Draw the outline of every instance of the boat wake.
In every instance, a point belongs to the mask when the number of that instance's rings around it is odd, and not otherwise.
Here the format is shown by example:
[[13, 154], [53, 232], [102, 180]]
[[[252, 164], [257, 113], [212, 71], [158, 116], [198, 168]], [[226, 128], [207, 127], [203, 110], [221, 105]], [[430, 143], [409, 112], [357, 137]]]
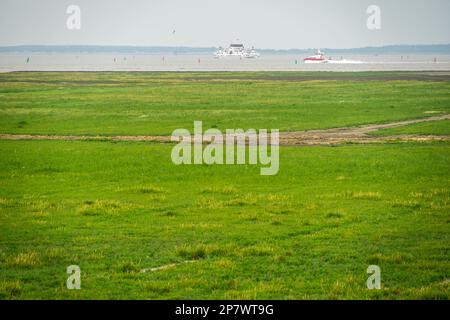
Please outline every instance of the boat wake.
[[325, 63], [334, 64], [360, 64], [364, 63], [362, 61], [354, 60], [349, 60], [345, 59], [339, 60], [334, 60], [330, 59]]

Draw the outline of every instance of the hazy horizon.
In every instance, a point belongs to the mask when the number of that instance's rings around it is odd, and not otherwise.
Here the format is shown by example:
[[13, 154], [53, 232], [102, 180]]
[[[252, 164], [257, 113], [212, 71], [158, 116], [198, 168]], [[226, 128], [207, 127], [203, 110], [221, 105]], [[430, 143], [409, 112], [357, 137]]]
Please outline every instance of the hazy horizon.
[[[122, 0], [69, 0], [42, 0], [38, 2], [31, 0], [2, 0], [0, 4], [0, 46], [35, 45], [58, 45], [170, 47], [212, 47], [225, 46], [239, 37], [245, 45], [265, 49], [332, 48], [338, 49], [387, 46], [392, 45], [433, 45], [450, 43], [450, 0], [399, 0], [395, 1], [383, 0], [323, 0], [319, 2], [311, 2], [300, 0], [287, 0], [281, 1], [269, 0], [261, 1], [251, 0], [243, 2], [232, 0], [225, 2], [202, 0], [185, 1], [179, 0], [135, 0], [131, 2]], [[366, 25], [368, 15], [366, 11], [368, 6], [375, 4], [381, 8], [381, 30], [369, 30]], [[69, 30], [65, 24], [69, 16], [66, 12], [68, 6], [74, 4], [81, 8], [81, 29]]]
[[[177, 49], [175, 48], [190, 50], [196, 50], [194, 49], [202, 50], [217, 49], [219, 46], [169, 46], [147, 45], [87, 45], [83, 44], [75, 45], [47, 45], [25, 44], [5, 46], [0, 45], [0, 48], [4, 49], [25, 48], [102, 48], [106, 49], [110, 48], [137, 49]], [[254, 49], [265, 51], [308, 51], [314, 49], [323, 49], [341, 51], [349, 51], [386, 49], [386, 50], [400, 48], [400, 49], [407, 48], [411, 49], [415, 47], [419, 48], [441, 48], [442, 51], [450, 51], [450, 43], [442, 43], [440, 44], [398, 44], [383, 46], [372, 46], [360, 47], [338, 48], [315, 47], [305, 48], [287, 48], [283, 49], [269, 48], [256, 48]]]

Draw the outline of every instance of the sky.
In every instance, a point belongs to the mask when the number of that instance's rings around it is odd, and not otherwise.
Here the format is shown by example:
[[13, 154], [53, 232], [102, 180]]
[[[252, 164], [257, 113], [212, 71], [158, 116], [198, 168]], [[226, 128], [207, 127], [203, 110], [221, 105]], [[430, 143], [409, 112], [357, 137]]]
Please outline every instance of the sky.
[[[348, 48], [402, 44], [450, 44], [450, 0], [444, 0], [225, 0], [29, 0], [0, 0], [0, 46], [23, 45], [107, 45], [224, 47], [236, 39], [240, 39], [248, 47], [280, 49], [299, 48]], [[66, 22], [70, 15], [66, 13], [68, 5], [78, 5], [81, 11], [81, 24], [79, 30], [68, 30]], [[376, 5], [380, 8], [381, 30], [368, 30], [366, 23], [369, 16], [366, 11], [369, 5]]]

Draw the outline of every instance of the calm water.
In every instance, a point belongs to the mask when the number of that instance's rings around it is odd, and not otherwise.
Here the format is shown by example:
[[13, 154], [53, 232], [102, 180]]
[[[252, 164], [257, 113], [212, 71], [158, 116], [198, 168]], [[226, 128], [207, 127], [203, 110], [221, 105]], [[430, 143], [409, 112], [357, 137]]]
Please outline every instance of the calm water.
[[[75, 71], [79, 70], [84, 71], [293, 71], [297, 70], [302, 71], [385, 71], [394, 70], [405, 71], [441, 70], [450, 71], [450, 55], [368, 55], [364, 56], [350, 55], [344, 56], [344, 59], [363, 62], [359, 64], [304, 64], [302, 59], [306, 56], [296, 55], [263, 55], [257, 59], [242, 59], [234, 57], [215, 59], [211, 56], [201, 55], [142, 55], [86, 54], [41, 54], [32, 53], [28, 54], [0, 54], [0, 72], [17, 71]], [[341, 59], [341, 56], [331, 56], [336, 60]]]

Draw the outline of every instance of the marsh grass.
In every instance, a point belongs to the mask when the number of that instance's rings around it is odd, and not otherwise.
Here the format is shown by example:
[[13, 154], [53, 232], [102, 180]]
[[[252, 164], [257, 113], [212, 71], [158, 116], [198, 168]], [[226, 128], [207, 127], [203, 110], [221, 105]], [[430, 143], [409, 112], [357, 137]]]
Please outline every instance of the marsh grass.
[[[372, 145], [345, 145], [337, 147], [281, 147], [280, 152], [280, 172], [275, 176], [263, 177], [256, 166], [176, 166], [170, 161], [171, 145], [147, 142], [69, 141], [8, 141], [0, 140], [0, 298], [5, 299], [372, 299], [449, 299], [448, 235], [450, 231], [450, 147], [448, 143], [395, 143]], [[445, 81], [383, 81], [396, 73], [360, 73], [355, 81], [355, 74], [339, 73], [340, 81], [330, 81], [331, 73], [320, 74], [322, 81], [297, 81], [320, 75], [309, 73], [46, 73], [0, 73], [0, 126], [2, 133], [93, 135], [134, 135], [171, 134], [175, 128], [192, 128], [194, 120], [202, 120], [205, 128], [274, 128], [289, 131], [349, 126], [425, 117], [428, 110], [450, 113], [450, 84]], [[67, 265], [81, 265], [83, 290], [66, 290]], [[379, 264], [382, 271], [382, 291], [366, 290], [368, 264]], [[413, 128], [417, 134], [447, 130], [447, 122]], [[140, 271], [168, 265], [175, 265], [152, 272]]]
[[209, 258], [214, 257], [237, 257], [260, 256], [272, 256], [283, 251], [280, 248], [267, 244], [262, 243], [243, 247], [234, 244], [214, 245], [207, 244], [187, 245], [183, 245], [176, 248], [176, 254], [183, 258], [192, 260]]
[[321, 197], [326, 198], [342, 198], [348, 199], [369, 200], [381, 200], [382, 198], [380, 192], [366, 191], [347, 191], [343, 192], [335, 193], [321, 195]]
[[201, 193], [206, 194], [218, 194], [227, 195], [238, 194], [238, 189], [232, 186], [208, 186], [210, 187], [203, 188], [201, 191]]
[[166, 193], [166, 190], [162, 187], [154, 185], [139, 184], [141, 185], [137, 185], [129, 187], [123, 188], [124, 187], [116, 188], [117, 192], [130, 192], [146, 194], [162, 194]]
[[427, 300], [450, 300], [450, 279], [446, 279], [429, 285], [415, 289], [410, 289], [410, 294], [416, 298], [414, 299]]
[[[13, 288], [2, 290], [4, 298], [53, 297], [70, 298], [63, 289], [53, 289], [63, 285], [66, 266], [78, 263], [86, 275], [82, 286], [96, 289], [81, 291], [76, 297], [106, 297], [113, 293], [118, 297], [175, 298], [191, 297], [204, 298], [246, 297], [267, 298], [395, 298], [402, 297], [445, 298], [445, 286], [436, 283], [436, 277], [445, 278], [448, 270], [444, 248], [445, 237], [450, 227], [448, 212], [449, 198], [447, 148], [441, 144], [358, 146], [335, 148], [284, 148], [282, 156], [283, 170], [267, 184], [259, 174], [250, 167], [177, 167], [159, 160], [170, 154], [170, 146], [133, 143], [90, 142], [75, 142], [77, 148], [71, 149], [71, 163], [65, 170], [73, 177], [80, 177], [79, 182], [67, 181], [63, 188], [60, 181], [46, 175], [35, 175], [25, 183], [18, 183], [17, 177], [6, 176], [4, 183], [11, 185], [0, 194], [2, 243], [0, 282], [9, 283], [20, 277], [20, 295]], [[42, 141], [0, 142], [6, 156], [0, 159], [4, 172], [8, 172], [17, 160], [25, 168], [20, 174], [25, 177], [37, 160], [62, 166], [67, 148], [72, 148], [74, 142]], [[358, 271], [364, 274], [368, 264], [378, 264], [382, 267], [385, 289], [378, 293], [365, 291], [365, 278], [357, 276]], [[132, 159], [140, 159], [143, 146], [148, 149], [153, 161], [147, 162], [143, 173]], [[176, 263], [175, 267], [144, 274], [139, 270]], [[336, 171], [352, 172], [351, 179], [336, 181]], [[148, 182], [133, 185], [130, 180], [142, 181], [142, 174], [148, 174]], [[94, 154], [98, 165], [84, 166]], [[132, 187], [151, 186], [149, 194]], [[27, 155], [21, 158], [14, 157], [13, 150]], [[111, 286], [101, 287], [104, 279], [112, 282]], [[161, 196], [167, 197], [163, 202], [150, 199]], [[121, 192], [116, 191], [122, 180], [125, 186]], [[192, 265], [180, 263], [189, 260], [199, 261]], [[353, 270], [355, 278], [350, 281], [348, 270]], [[116, 170], [124, 162], [132, 164]], [[233, 183], [220, 184], [233, 177]], [[55, 280], [53, 274], [61, 274], [61, 279]], [[15, 196], [20, 187], [23, 197]], [[157, 180], [152, 178], [158, 168]]]
[[[338, 75], [325, 73], [297, 72], [279, 74], [249, 72], [226, 74], [208, 73], [204, 75], [196, 73], [171, 74], [160, 73], [157, 77], [148, 73], [125, 73], [120, 76], [114, 73], [43, 73], [35, 72], [27, 75], [23, 73], [4, 73], [0, 75], [0, 92], [3, 96], [0, 100], [0, 128], [3, 133], [62, 134], [88, 135], [168, 135], [177, 128], [192, 128], [194, 120], [202, 119], [206, 127], [223, 130], [230, 128], [277, 128], [283, 131], [306, 130], [385, 122], [429, 116], [426, 112], [433, 110], [443, 113], [450, 113], [449, 83], [445, 81], [438, 82], [422, 81], [383, 81], [393, 75], [385, 73], [362, 73], [357, 76], [360, 81], [352, 81], [353, 73], [338, 74], [344, 81], [327, 80]], [[424, 124], [413, 132], [448, 133], [448, 123], [438, 124]], [[323, 79], [319, 81], [283, 81], [297, 77], [306, 79], [314, 77]], [[380, 77], [380, 81], [361, 81], [365, 77]], [[430, 130], [425, 126], [434, 126]]]
[[12, 299], [17, 298], [20, 296], [22, 289], [21, 284], [19, 280], [15, 280], [13, 281], [0, 281], [0, 299]]
[[108, 216], [117, 215], [121, 213], [126, 213], [131, 211], [136, 207], [132, 204], [123, 202], [115, 200], [93, 200], [95, 201], [87, 200], [76, 209], [76, 213], [82, 216], [99, 216], [104, 215]]
[[11, 255], [2, 254], [0, 260], [2, 264], [8, 267], [35, 267], [41, 264], [41, 259], [37, 252], [33, 251], [29, 251], [31, 252], [26, 252], [20, 253], [16, 255], [10, 254]]

